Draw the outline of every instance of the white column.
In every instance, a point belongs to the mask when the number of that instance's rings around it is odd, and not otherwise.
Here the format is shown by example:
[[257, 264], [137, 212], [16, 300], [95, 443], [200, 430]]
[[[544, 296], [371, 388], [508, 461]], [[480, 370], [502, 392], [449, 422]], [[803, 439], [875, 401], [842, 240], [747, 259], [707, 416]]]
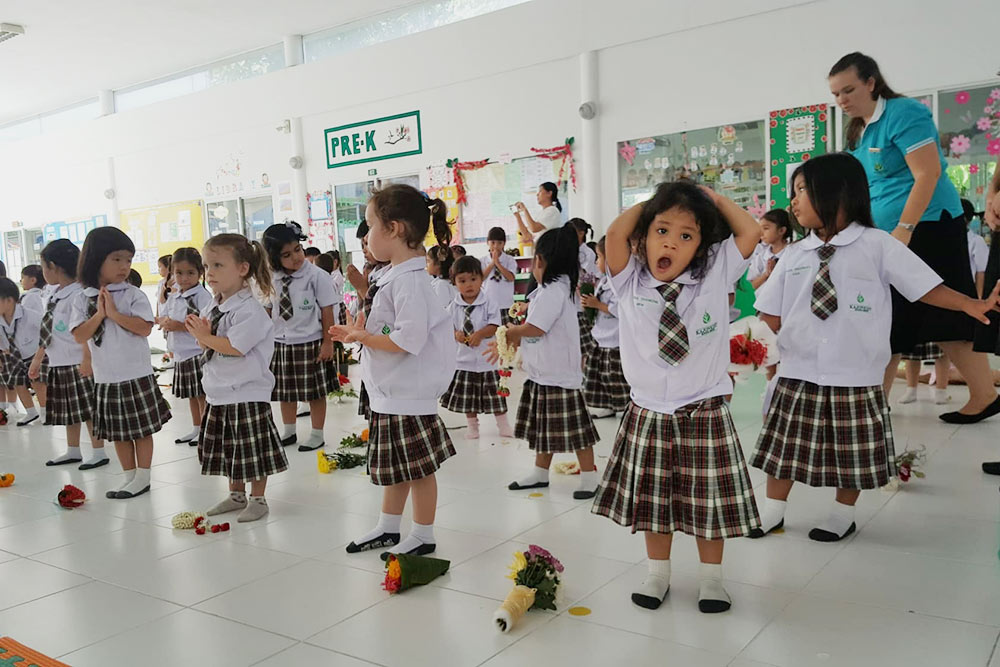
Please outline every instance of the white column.
[[115, 113], [114, 96], [113, 91], [109, 89], [106, 89], [98, 91], [98, 97], [101, 116], [107, 116]]
[[285, 63], [285, 67], [293, 67], [303, 64], [303, 48], [301, 35], [290, 35], [283, 37], [283, 42]]
[[108, 225], [120, 228], [120, 212], [118, 202], [118, 196], [116, 184], [116, 175], [114, 158], [109, 156], [106, 160], [107, 168], [107, 189], [113, 192], [114, 196], [109, 200], [107, 205]]
[[302, 161], [301, 167], [292, 169], [293, 219], [303, 226], [304, 231], [308, 234], [307, 223], [308, 218], [307, 209], [307, 183], [305, 167], [305, 155], [302, 122], [300, 117], [292, 117], [290, 121], [291, 153], [290, 158], [299, 157]]
[[580, 103], [590, 102], [597, 108], [597, 115], [591, 120], [580, 119], [580, 134], [574, 150], [577, 164], [578, 186], [578, 194], [582, 199], [582, 217], [595, 228], [595, 236], [599, 237], [609, 222], [601, 219], [601, 200], [600, 123], [598, 67], [598, 52], [588, 51], [579, 55]]

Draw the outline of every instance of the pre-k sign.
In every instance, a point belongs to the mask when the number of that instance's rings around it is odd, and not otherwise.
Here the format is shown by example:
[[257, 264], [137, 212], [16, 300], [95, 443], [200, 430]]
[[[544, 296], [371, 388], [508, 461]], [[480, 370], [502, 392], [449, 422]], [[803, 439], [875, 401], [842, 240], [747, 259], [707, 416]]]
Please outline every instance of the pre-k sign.
[[331, 128], [325, 130], [326, 151], [328, 168], [331, 168], [422, 153], [422, 143], [419, 110], [392, 116]]

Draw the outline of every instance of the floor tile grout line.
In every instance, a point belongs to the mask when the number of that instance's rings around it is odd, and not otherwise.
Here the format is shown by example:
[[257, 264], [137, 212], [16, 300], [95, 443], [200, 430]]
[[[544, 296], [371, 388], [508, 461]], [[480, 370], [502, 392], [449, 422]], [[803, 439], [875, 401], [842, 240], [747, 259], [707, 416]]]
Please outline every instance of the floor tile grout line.
[[984, 667], [988, 667], [992, 662], [994, 657], [998, 654], [998, 650], [1000, 650], [1000, 631], [998, 631], [997, 639], [995, 640], [993, 649], [991, 651], [990, 655], [987, 660], [986, 666]]

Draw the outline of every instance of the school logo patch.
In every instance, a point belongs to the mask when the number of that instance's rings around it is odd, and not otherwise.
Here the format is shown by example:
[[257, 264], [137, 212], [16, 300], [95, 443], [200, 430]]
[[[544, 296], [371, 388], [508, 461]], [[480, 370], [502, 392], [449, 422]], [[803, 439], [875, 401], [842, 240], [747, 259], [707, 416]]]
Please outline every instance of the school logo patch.
[[387, 335], [391, 333], [391, 329], [388, 325], [384, 325], [382, 329], [382, 334]]
[[707, 336], [713, 333], [717, 330], [718, 324], [717, 322], [713, 322], [710, 314], [706, 311], [702, 318], [703, 323], [707, 325], [696, 330], [696, 336], [700, 338]]
[[54, 330], [60, 333], [64, 333], [68, 330], [68, 326], [64, 321], [60, 320], [54, 325]]
[[864, 313], [868, 313], [872, 310], [870, 306], [864, 305], [865, 299], [863, 295], [859, 292], [856, 298], [856, 303], [850, 305], [850, 309], [856, 312]]
[[711, 321], [711, 317], [707, 310], [704, 314], [702, 319], [703, 323], [707, 324]]

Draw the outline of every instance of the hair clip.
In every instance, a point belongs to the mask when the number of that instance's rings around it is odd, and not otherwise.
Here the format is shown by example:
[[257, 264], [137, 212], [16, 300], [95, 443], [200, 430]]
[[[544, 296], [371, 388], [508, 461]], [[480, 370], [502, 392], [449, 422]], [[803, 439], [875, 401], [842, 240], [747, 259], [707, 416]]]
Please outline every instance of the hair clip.
[[420, 193], [424, 199], [424, 200], [429, 202], [431, 199], [429, 195], [425, 192], [424, 191], [420, 191]]

